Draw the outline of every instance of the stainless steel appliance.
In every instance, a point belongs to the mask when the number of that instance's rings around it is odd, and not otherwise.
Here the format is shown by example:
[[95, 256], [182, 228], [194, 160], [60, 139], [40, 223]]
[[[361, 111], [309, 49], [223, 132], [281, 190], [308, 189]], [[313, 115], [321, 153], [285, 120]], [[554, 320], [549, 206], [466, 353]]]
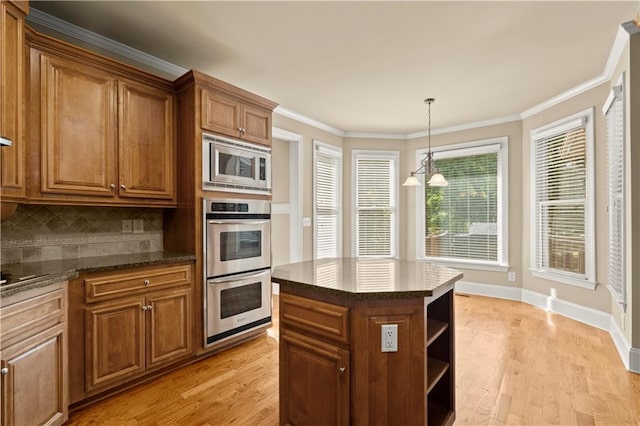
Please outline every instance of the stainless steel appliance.
[[271, 287], [270, 268], [271, 264], [270, 241], [270, 202], [261, 200], [205, 199], [203, 203], [205, 219], [203, 237], [204, 259], [205, 305], [205, 346], [209, 347], [222, 342], [230, 337], [262, 326], [271, 322]]
[[203, 133], [203, 189], [229, 192], [271, 194], [271, 150], [267, 147]]

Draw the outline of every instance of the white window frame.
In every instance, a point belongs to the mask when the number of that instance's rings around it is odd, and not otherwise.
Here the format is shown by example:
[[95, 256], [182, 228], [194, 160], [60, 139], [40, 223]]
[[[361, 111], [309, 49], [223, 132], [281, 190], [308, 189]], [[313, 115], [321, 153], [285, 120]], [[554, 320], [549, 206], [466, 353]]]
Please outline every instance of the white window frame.
[[[607, 162], [608, 198], [607, 203], [609, 238], [608, 257], [609, 273], [606, 285], [616, 302], [621, 306], [622, 310], [626, 312], [627, 303], [626, 250], [626, 217], [625, 176], [626, 170], [625, 166], [626, 158], [625, 137], [626, 120], [625, 83], [625, 73], [622, 73], [617, 85], [611, 89], [602, 109], [605, 118], [607, 130]], [[612, 136], [608, 122], [610, 109], [615, 102], [620, 102], [621, 125], [619, 141], [611, 141]], [[622, 152], [622, 158], [620, 162], [620, 169], [612, 170], [618, 163], [612, 160], [611, 156], [612, 144], [619, 144]], [[613, 284], [611, 274], [612, 264], [620, 270], [622, 282]], [[615, 231], [619, 231], [620, 237], [618, 244], [620, 253], [615, 253], [611, 236]], [[616, 182], [620, 189], [616, 195], [611, 192], [615, 176], [621, 176], [621, 182]], [[620, 212], [611, 207], [617, 195], [621, 199]], [[615, 230], [616, 214], [619, 214], [620, 230]]]
[[370, 257], [368, 256], [360, 256], [358, 252], [359, 243], [358, 220], [358, 212], [357, 197], [358, 193], [357, 164], [357, 159], [378, 159], [391, 160], [392, 164], [392, 169], [391, 173], [392, 179], [390, 186], [392, 218], [391, 231], [391, 254], [383, 257], [394, 258], [399, 258], [399, 151], [375, 150], [353, 150], [351, 156], [352, 175], [351, 208], [352, 215], [351, 225], [352, 233], [351, 237], [352, 245], [352, 256], [357, 257]]
[[[498, 261], [488, 261], [468, 259], [445, 258], [425, 255], [425, 222], [426, 218], [425, 203], [425, 175], [417, 176], [423, 186], [419, 188], [416, 200], [416, 251], [418, 259], [423, 259], [454, 267], [462, 267], [466, 269], [483, 270], [506, 272], [509, 268], [509, 247], [508, 180], [508, 137], [505, 136], [436, 147], [431, 149], [435, 159], [451, 158], [475, 155], [494, 152], [498, 153], [497, 177], [498, 209]], [[421, 161], [427, 153], [427, 148], [416, 150], [416, 169], [421, 165]]]
[[[531, 187], [530, 196], [531, 226], [530, 239], [531, 243], [530, 252], [530, 272], [537, 277], [561, 283], [593, 290], [597, 286], [596, 275], [595, 248], [595, 219], [594, 202], [595, 198], [594, 175], [595, 168], [594, 155], [594, 108], [590, 108], [580, 112], [534, 129], [530, 133], [530, 177]], [[586, 182], [585, 219], [585, 279], [580, 279], [573, 274], [537, 267], [537, 237], [538, 229], [537, 225], [536, 182], [536, 141], [563, 132], [568, 131], [581, 125], [585, 127], [586, 174], [585, 178]]]
[[318, 250], [317, 246], [318, 238], [318, 223], [317, 186], [317, 154], [319, 151], [326, 155], [332, 156], [338, 159], [339, 164], [338, 169], [338, 194], [336, 194], [337, 202], [337, 233], [336, 237], [337, 245], [337, 258], [342, 256], [342, 227], [343, 185], [343, 161], [342, 148], [322, 142], [317, 140], [313, 140], [313, 230], [313, 258], [316, 259]]

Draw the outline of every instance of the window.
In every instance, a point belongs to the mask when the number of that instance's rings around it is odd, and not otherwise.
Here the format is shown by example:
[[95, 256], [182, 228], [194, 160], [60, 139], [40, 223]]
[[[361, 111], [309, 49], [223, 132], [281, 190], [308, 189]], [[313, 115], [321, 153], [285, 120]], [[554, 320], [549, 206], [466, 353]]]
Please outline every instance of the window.
[[314, 258], [340, 257], [342, 253], [341, 246], [342, 220], [341, 216], [342, 202], [342, 149], [314, 140]]
[[398, 184], [398, 152], [382, 151], [353, 151], [353, 179], [354, 221], [353, 252], [354, 256], [398, 257], [398, 231], [397, 214], [398, 196], [397, 192]]
[[532, 197], [532, 206], [534, 210], [532, 232], [532, 250], [534, 275], [549, 279], [593, 289], [595, 284], [593, 189], [593, 110], [591, 109], [546, 126], [533, 130], [531, 134], [532, 160], [531, 170], [533, 186]]
[[[502, 270], [508, 268], [507, 229], [507, 170], [508, 164], [507, 137], [498, 138], [436, 148], [434, 152], [434, 165], [445, 177], [450, 184], [446, 187], [432, 187], [424, 184], [418, 204], [420, 227], [423, 232], [418, 232], [418, 252], [428, 259], [468, 265], [472, 267]], [[427, 150], [418, 151], [418, 158], [423, 158]]]
[[624, 90], [623, 86], [624, 78], [624, 73], [619, 84], [613, 88], [603, 108], [607, 127], [608, 188], [609, 239], [608, 280], [608, 287], [617, 302], [626, 308], [625, 263], [624, 214], [625, 207], [624, 200], [624, 163], [625, 159], [624, 152]]

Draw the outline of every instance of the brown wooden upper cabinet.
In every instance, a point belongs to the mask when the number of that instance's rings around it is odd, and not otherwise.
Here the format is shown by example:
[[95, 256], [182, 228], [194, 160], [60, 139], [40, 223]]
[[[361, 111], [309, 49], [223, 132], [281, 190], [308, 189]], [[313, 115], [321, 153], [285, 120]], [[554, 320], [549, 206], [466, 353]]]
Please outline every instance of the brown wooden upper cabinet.
[[12, 145], [0, 147], [0, 195], [3, 200], [22, 200], [26, 196], [25, 173], [24, 99], [25, 76], [24, 67], [24, 56], [23, 52], [25, 27], [24, 21], [25, 15], [28, 11], [28, 2], [8, 2], [3, 0], [0, 4], [0, 66], [2, 71], [0, 75], [0, 135], [5, 143]]
[[30, 119], [33, 123], [30, 148], [34, 151], [29, 155], [31, 182], [28, 192], [29, 201], [62, 204], [108, 204], [154, 206], [176, 206], [176, 173], [175, 96], [172, 83], [96, 54], [28, 30], [27, 43], [30, 47], [30, 62], [31, 72]]
[[230, 96], [226, 96], [202, 89], [202, 128], [218, 133], [256, 143], [271, 146], [272, 114], [271, 110], [252, 105]]

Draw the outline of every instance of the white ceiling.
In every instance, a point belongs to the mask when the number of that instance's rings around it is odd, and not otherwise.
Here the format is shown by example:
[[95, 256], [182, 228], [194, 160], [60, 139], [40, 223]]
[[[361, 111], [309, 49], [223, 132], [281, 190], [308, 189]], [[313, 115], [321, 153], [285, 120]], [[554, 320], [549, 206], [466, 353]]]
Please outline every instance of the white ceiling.
[[196, 69], [275, 101], [285, 108], [345, 131], [404, 134], [422, 131], [426, 128], [426, 97], [436, 97], [432, 108], [433, 129], [513, 116], [603, 74], [619, 25], [635, 17], [639, 3], [635, 0], [621, 2], [603, 1], [569, 2], [544, 1], [524, 2], [292, 2], [258, 2], [114, 1], [31, 2], [32, 7], [187, 69]]

